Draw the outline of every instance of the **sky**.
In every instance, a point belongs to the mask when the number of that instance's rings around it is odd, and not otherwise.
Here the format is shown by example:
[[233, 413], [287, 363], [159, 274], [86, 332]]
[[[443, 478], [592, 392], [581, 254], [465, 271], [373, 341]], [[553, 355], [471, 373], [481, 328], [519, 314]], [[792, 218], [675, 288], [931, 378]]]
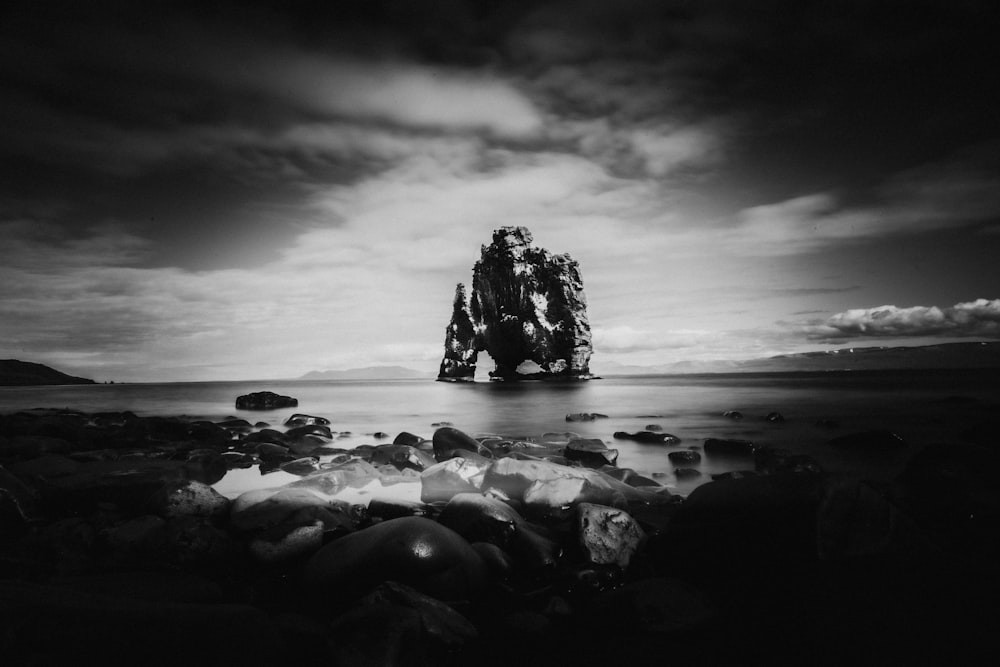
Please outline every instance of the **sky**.
[[991, 2], [628, 0], [595, 2], [341, 0], [329, 3], [4, 3], [0, 24], [0, 357], [33, 361], [105, 382], [294, 378], [311, 371], [395, 364], [434, 373], [440, 361], [456, 282], [468, 282], [481, 245], [502, 225], [527, 225], [537, 245], [578, 260], [583, 275], [594, 346], [592, 369], [755, 357], [844, 347], [1000, 339], [1000, 134], [997, 11]]

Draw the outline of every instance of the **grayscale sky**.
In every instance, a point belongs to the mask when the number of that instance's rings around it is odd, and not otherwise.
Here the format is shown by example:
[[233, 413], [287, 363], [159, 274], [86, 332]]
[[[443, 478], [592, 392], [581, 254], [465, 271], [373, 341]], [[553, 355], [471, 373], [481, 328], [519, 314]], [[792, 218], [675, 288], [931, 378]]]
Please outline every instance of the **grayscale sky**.
[[502, 225], [529, 226], [538, 246], [570, 254], [581, 263], [594, 337], [593, 369], [688, 360], [737, 359], [835, 347], [1000, 338], [1000, 132], [997, 11], [992, 2], [798, 1], [639, 1], [499, 2], [338, 0], [316, 10], [311, 3], [5, 3], [0, 18], [0, 357], [35, 361], [100, 380], [157, 381], [296, 377], [308, 371], [389, 364], [434, 371], [440, 359], [455, 283], [468, 281], [480, 247]]

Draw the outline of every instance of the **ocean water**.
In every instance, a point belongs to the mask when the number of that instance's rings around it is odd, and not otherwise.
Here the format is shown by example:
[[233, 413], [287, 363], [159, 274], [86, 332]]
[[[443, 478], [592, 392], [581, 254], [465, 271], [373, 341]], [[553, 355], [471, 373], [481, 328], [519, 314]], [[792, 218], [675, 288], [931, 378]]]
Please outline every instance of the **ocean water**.
[[[400, 430], [431, 438], [437, 423], [446, 422], [473, 435], [489, 433], [537, 439], [546, 433], [572, 432], [588, 438], [600, 438], [619, 451], [618, 466], [632, 468], [684, 494], [716, 473], [753, 468], [753, 461], [703, 456], [699, 478], [678, 480], [666, 454], [678, 448], [701, 446], [706, 438], [738, 438], [811, 456], [829, 471], [852, 471], [874, 479], [891, 479], [922, 444], [956, 441], [962, 432], [1000, 412], [1000, 371], [900, 371], [616, 377], [577, 383], [443, 383], [427, 380], [293, 382], [289, 381], [132, 384], [0, 388], [0, 414], [34, 408], [65, 408], [87, 412], [129, 410], [143, 416], [178, 416], [215, 420], [233, 416], [280, 426], [294, 412], [328, 417], [339, 436], [337, 446], [348, 448], [367, 443], [389, 442]], [[826, 444], [834, 436], [876, 428], [894, 431], [908, 443], [908, 447], [882, 456], [841, 451]], [[299, 398], [298, 408], [267, 411], [235, 410], [236, 396], [263, 389]], [[677, 447], [643, 444], [612, 438], [615, 431], [634, 432], [654, 423], [683, 440]], [[231, 494], [248, 488], [274, 486], [283, 481], [251, 471], [233, 471], [220, 485]], [[609, 417], [587, 422], [566, 422], [567, 413], [598, 412]], [[772, 424], [762, 418], [773, 410], [781, 413], [786, 421]], [[745, 417], [737, 422], [722, 415], [726, 410], [739, 410]], [[391, 439], [377, 442], [372, 436], [378, 430], [389, 434]], [[818, 420], [834, 420], [837, 428], [817, 425]]]

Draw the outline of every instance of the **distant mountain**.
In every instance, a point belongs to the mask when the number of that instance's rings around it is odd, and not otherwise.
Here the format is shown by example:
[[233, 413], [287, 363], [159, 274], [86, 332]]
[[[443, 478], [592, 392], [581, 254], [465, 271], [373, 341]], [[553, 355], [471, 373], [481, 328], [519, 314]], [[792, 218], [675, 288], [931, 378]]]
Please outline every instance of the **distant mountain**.
[[1000, 368], [1000, 342], [962, 342], [920, 346], [881, 346], [845, 348], [834, 350], [800, 353], [740, 361], [686, 361], [660, 366], [632, 366], [610, 363], [597, 369], [606, 374], [638, 375], [643, 374], [733, 373], [754, 372], [795, 372], [861, 370]]
[[96, 384], [94, 380], [67, 375], [42, 364], [9, 359], [0, 361], [0, 386], [64, 385], [87, 384]]
[[301, 380], [359, 380], [427, 378], [432, 377], [431, 373], [398, 366], [374, 366], [369, 367], [341, 370], [311, 371], [297, 379]]

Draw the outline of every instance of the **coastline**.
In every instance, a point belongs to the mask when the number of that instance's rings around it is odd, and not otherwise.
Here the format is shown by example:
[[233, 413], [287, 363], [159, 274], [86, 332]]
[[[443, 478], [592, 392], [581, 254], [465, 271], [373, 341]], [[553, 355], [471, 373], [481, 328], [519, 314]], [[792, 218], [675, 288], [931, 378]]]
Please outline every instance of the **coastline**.
[[[519, 440], [469, 435], [440, 424], [430, 440], [408, 433], [380, 434], [374, 444], [342, 449], [322, 416], [306, 416], [274, 427], [239, 419], [217, 423], [119, 413], [91, 414], [53, 410], [0, 416], [4, 575], [0, 582], [0, 610], [13, 628], [5, 654], [30, 659], [63, 654], [25, 617], [73, 618], [57, 634], [100, 638], [121, 622], [142, 658], [155, 646], [168, 658], [209, 662], [241, 656], [251, 664], [292, 657], [304, 664], [406, 656], [400, 663], [544, 664], [573, 657], [584, 665], [660, 654], [668, 643], [672, 656], [726, 665], [752, 659], [834, 661], [848, 658], [833, 639], [840, 633], [863, 638], [875, 647], [854, 656], [863, 661], [906, 649], [902, 640], [915, 627], [937, 632], [928, 654], [960, 655], [944, 629], [960, 630], [970, 643], [986, 638], [971, 612], [942, 620], [934, 610], [996, 594], [997, 514], [983, 498], [1000, 498], [990, 476], [996, 451], [972, 442], [956, 442], [945, 452], [930, 446], [908, 454], [906, 469], [889, 483], [822, 469], [814, 461], [761, 447], [742, 460], [745, 474], [723, 475], [682, 498], [654, 480], [615, 466], [606, 444], [585, 438]], [[251, 655], [242, 636], [199, 638], [196, 626], [209, 620], [239, 622], [269, 637], [268, 646]], [[211, 488], [233, 470], [254, 472], [282, 483], [228, 497]], [[887, 437], [870, 437], [852, 443], [866, 457], [886, 456], [898, 445]], [[181, 626], [183, 644], [169, 647], [165, 628]], [[405, 628], [384, 641], [373, 638], [371, 628]], [[795, 636], [773, 637], [773, 626], [793, 627]], [[153, 619], [150, 627], [136, 627], [127, 617]], [[873, 604], [892, 611], [887, 617], [872, 617]], [[617, 646], [592, 644], [595, 631]], [[928, 497], [928, 487], [949, 491]]]

